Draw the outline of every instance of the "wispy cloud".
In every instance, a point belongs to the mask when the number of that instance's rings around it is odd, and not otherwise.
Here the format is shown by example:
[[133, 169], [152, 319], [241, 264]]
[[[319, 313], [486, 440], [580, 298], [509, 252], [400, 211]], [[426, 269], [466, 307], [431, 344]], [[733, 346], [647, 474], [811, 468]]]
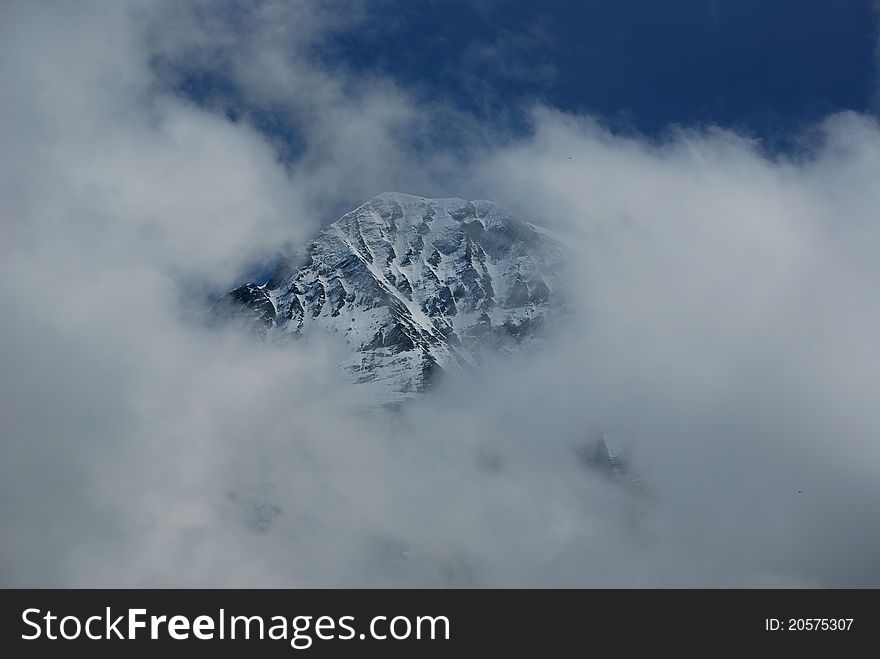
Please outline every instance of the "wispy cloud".
[[[768, 157], [753, 143], [731, 132], [682, 130], [661, 142], [615, 136], [594, 119], [535, 108], [529, 137], [511, 138], [410, 94], [388, 79], [358, 76], [314, 57], [309, 48], [336, 30], [357, 25], [364, 7], [354, 3], [188, 4], [16, 4], [3, 6], [0, 195], [2, 212], [0, 422], [0, 583], [12, 585], [877, 585], [878, 446], [876, 304], [880, 135], [875, 119], [850, 113], [827, 118], [799, 158]], [[357, 390], [336, 381], [337, 343], [263, 345], [192, 323], [187, 314], [204, 292], [230, 286], [254, 263], [304, 239], [331, 212], [385, 189], [494, 199], [567, 234], [578, 259], [571, 281], [579, 312], [567, 335], [526, 357], [490, 362], [471, 379], [456, 381], [399, 416], [362, 415]], [[305, 139], [296, 159], [285, 162], [246, 116], [230, 120], [223, 103], [198, 105], [175, 93], [186, 66], [220, 72], [253, 106], [273, 106]], [[625, 446], [642, 488], [628, 488], [585, 469], [576, 452], [593, 427], [605, 428]], [[443, 125], [474, 136], [464, 149], [443, 140]]]

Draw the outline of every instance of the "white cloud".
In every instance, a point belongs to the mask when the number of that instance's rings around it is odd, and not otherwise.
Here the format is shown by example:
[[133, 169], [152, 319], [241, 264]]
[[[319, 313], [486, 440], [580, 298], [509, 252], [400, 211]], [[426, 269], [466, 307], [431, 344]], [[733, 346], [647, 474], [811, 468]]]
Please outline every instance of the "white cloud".
[[725, 132], [681, 133], [660, 145], [611, 136], [593, 122], [542, 112], [536, 118], [537, 136], [482, 163], [492, 191], [532, 213], [545, 215], [580, 235], [579, 283], [583, 316], [574, 335], [546, 365], [543, 378], [527, 391], [568, 398], [569, 409], [623, 432], [658, 494], [656, 551], [639, 554], [651, 577], [693, 583], [741, 583], [771, 574], [853, 585], [878, 580], [871, 556], [880, 548], [880, 529], [868, 512], [880, 493], [875, 485], [880, 455], [875, 439], [880, 417], [871, 401], [880, 357], [873, 336], [880, 314], [873, 292], [880, 277], [870, 246], [878, 239], [880, 132], [875, 121], [852, 113], [829, 118], [820, 129], [812, 155], [802, 160], [768, 159], [752, 144]]
[[[874, 120], [853, 114], [830, 117], [818, 130], [808, 158], [768, 159], [756, 145], [724, 131], [680, 132], [661, 144], [614, 136], [590, 119], [537, 110], [534, 136], [489, 147], [493, 130], [467, 126], [485, 140], [461, 153], [423, 147], [449, 110], [417, 102], [387, 79], [362, 79], [315, 63], [307, 47], [359, 17], [309, 3], [271, 4], [229, 20], [169, 4], [5, 5], [2, 46], [2, 213], [0, 424], [0, 583], [12, 585], [856, 585], [877, 584], [878, 415], [873, 397], [880, 360], [874, 337], [880, 314], [876, 301], [880, 133]], [[495, 198], [568, 233], [579, 257], [572, 276], [581, 312], [567, 336], [530, 357], [488, 364], [471, 382], [458, 381], [395, 419], [358, 413], [358, 392], [335, 382], [336, 344], [262, 346], [190, 322], [184, 313], [204, 291], [231, 285], [254, 262], [308, 236], [326, 210], [385, 189]], [[264, 135], [169, 92], [170, 69], [150, 66], [157, 54], [171, 61], [217, 64], [249, 98], [278, 105], [307, 137], [301, 160], [282, 165]], [[616, 433], [644, 484], [642, 492], [607, 482], [581, 466], [575, 450], [597, 424]]]

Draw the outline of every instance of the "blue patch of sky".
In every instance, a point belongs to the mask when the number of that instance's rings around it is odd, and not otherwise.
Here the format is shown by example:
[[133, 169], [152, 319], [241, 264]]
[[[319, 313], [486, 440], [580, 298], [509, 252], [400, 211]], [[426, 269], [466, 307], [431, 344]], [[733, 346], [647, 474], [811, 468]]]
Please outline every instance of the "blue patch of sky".
[[305, 140], [283, 105], [256, 104], [239, 89], [232, 77], [220, 68], [206, 68], [196, 61], [169, 61], [156, 58], [151, 63], [153, 68], [174, 92], [200, 106], [222, 114], [233, 122], [246, 121], [265, 136], [273, 146], [280, 160], [285, 163], [293, 162], [305, 150]]
[[[483, 2], [455, 0], [402, 3], [386, 0], [378, 3], [367, 28], [343, 34], [326, 46], [327, 55], [366, 71], [381, 71], [425, 96], [439, 96], [487, 121], [535, 101], [570, 112], [585, 112], [600, 117], [614, 130], [661, 137], [670, 125], [721, 125], [762, 139], [771, 148], [785, 148], [806, 125], [840, 110], [870, 111], [876, 91], [877, 16], [870, 0], [599, 0], [490, 0]], [[395, 15], [393, 22], [382, 15]]]
[[[807, 127], [831, 113], [847, 110], [876, 113], [878, 16], [872, 0], [491, 0], [370, 0], [366, 20], [315, 45], [310, 55], [329, 70], [338, 64], [355, 73], [387, 76], [422, 102], [440, 101], [477, 121], [457, 124], [454, 114], [428, 134], [407, 136], [412, 150], [448, 147], [474, 139], [473, 125], [490, 125], [493, 133], [517, 137], [529, 132], [528, 109], [536, 102], [568, 112], [590, 113], [615, 132], [662, 140], [671, 126], [722, 126], [759, 139], [769, 153], [793, 153], [809, 147]], [[272, 141], [282, 162], [293, 162], [305, 148], [305, 138], [284, 108], [253, 104], [221, 69], [203, 69], [197, 61], [155, 62], [176, 92], [235, 121], [246, 120]], [[264, 282], [272, 270], [256, 264], [247, 278]]]
[[[370, 0], [368, 18], [350, 30], [336, 33], [314, 48], [312, 55], [325, 66], [342, 65], [349, 71], [388, 76], [422, 101], [439, 100], [500, 132], [516, 136], [529, 131], [527, 109], [536, 101], [565, 111], [593, 114], [614, 131], [661, 139], [670, 126], [718, 125], [758, 137], [771, 152], [796, 148], [805, 127], [827, 115], [841, 110], [871, 111], [877, 83], [877, 13], [869, 0], [556, 0]], [[176, 91], [199, 103], [223, 112], [232, 120], [246, 119], [274, 142], [282, 161], [291, 162], [304, 150], [304, 138], [282, 107], [254, 106], [220, 70], [207, 71], [176, 61], [174, 75]], [[455, 121], [430, 135], [424, 148], [473, 138], [472, 134], [456, 131]]]

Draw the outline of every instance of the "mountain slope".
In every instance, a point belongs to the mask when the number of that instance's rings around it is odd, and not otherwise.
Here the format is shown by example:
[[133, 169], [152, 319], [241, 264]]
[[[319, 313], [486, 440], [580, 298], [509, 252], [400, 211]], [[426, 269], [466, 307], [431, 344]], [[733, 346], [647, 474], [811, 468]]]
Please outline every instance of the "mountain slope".
[[535, 337], [561, 316], [565, 305], [560, 289], [565, 256], [563, 245], [545, 229], [513, 218], [492, 202], [455, 199], [430, 199], [397, 193], [382, 193], [319, 232], [298, 257], [283, 262], [265, 285], [247, 284], [227, 293], [214, 307], [215, 316], [235, 315], [261, 336], [305, 335], [315, 331], [340, 333], [352, 349], [352, 357], [341, 365], [358, 382], [371, 383], [383, 398], [393, 399], [426, 389], [440, 372], [474, 366], [485, 349], [510, 349]]

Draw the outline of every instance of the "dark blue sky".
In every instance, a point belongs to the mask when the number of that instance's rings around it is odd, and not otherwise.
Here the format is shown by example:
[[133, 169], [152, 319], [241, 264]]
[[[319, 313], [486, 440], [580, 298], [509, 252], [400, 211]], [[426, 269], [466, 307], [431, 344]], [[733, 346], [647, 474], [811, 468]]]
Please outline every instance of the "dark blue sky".
[[876, 15], [869, 0], [490, 0], [480, 3], [453, 0], [393, 2], [380, 1], [367, 29], [345, 35], [327, 49], [326, 57], [342, 59], [355, 68], [381, 71], [429, 96], [442, 96], [460, 107], [490, 118], [533, 98], [565, 110], [595, 113], [619, 129], [634, 129], [653, 136], [670, 124], [718, 123], [771, 139], [839, 109], [869, 110], [876, 81]]
[[[770, 150], [790, 148], [804, 127], [830, 113], [846, 109], [864, 112], [877, 111], [877, 13], [869, 0], [371, 0], [368, 21], [317, 46], [312, 56], [328, 65], [389, 76], [420, 98], [440, 101], [515, 133], [526, 128], [523, 110], [536, 100], [563, 110], [594, 114], [615, 130], [657, 137], [670, 125], [718, 124], [761, 138]], [[289, 155], [295, 157], [299, 142], [295, 128], [271, 108], [250, 108], [217, 72], [192, 72], [182, 80], [181, 91], [200, 101], [222, 99], [231, 116], [244, 112], [258, 127], [289, 145]]]

